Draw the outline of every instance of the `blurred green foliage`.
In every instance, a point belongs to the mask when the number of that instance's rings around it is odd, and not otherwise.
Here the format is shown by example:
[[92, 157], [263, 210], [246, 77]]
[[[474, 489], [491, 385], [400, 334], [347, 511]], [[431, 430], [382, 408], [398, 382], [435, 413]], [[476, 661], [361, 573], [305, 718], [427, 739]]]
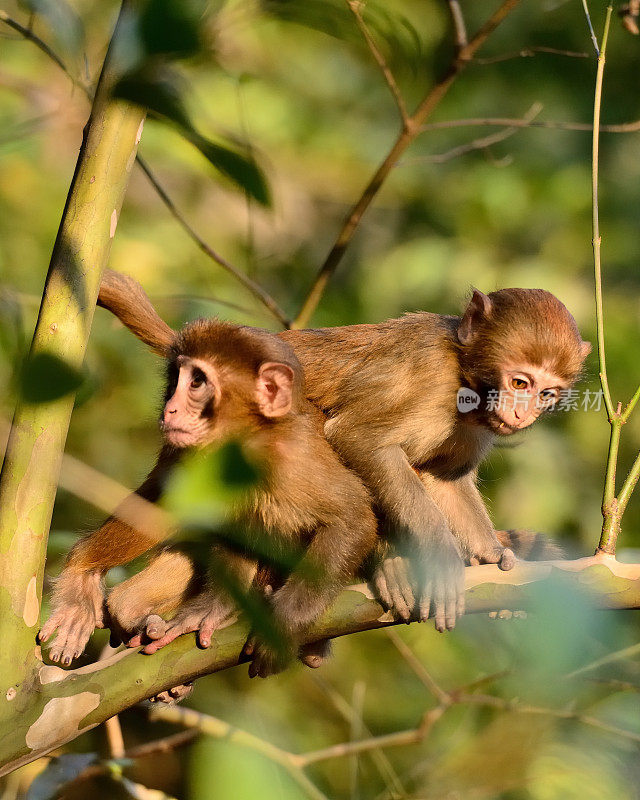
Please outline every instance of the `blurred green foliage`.
[[[195, 3], [148, 0], [128, 42], [127, 67], [168, 65], [174, 76], [181, 127], [261, 165], [272, 204], [240, 173], [226, 183], [177, 128], [149, 119], [139, 149], [192, 225], [216, 250], [263, 286], [294, 316], [344, 217], [394, 140], [399, 124], [393, 99], [346, 6], [338, 0]], [[584, 337], [595, 340], [590, 231], [590, 133], [535, 127], [519, 130], [502, 142], [447, 159], [435, 157], [500, 129], [477, 126], [426, 130], [402, 159], [364, 219], [313, 320], [318, 326], [375, 321], [417, 309], [457, 313], [473, 285], [485, 290], [508, 286], [543, 287], [556, 293], [574, 313]], [[0, 22], [0, 377], [5, 387], [0, 412], [9, 418], [50, 255], [89, 109], [85, 96], [41, 51]], [[400, 636], [447, 689], [506, 670], [484, 690], [501, 697], [577, 710], [638, 733], [640, 666], [637, 653], [569, 679], [571, 669], [637, 642], [638, 622], [633, 613], [592, 612], [578, 600], [553, 595], [529, 619], [507, 622], [465, 617], [452, 635], [440, 636], [429, 626], [410, 626]], [[450, 709], [423, 744], [386, 751], [408, 797], [521, 800], [635, 798], [639, 778], [636, 743], [582, 725], [530, 714], [463, 706]], [[351, 727], [338, 710], [364, 685], [363, 720], [374, 734], [415, 727], [433, 699], [383, 631], [338, 640], [333, 660], [318, 675], [298, 666], [273, 680], [249, 683], [243, 668], [200, 680], [190, 703], [298, 753], [350, 739]], [[474, 117], [521, 117], [537, 102], [544, 108], [535, 121], [590, 122], [596, 61], [580, 2], [521, 3], [483, 48], [434, 113], [432, 122]], [[496, 526], [542, 529], [560, 538], [570, 553], [589, 554], [597, 542], [608, 427], [602, 409], [557, 413], [494, 451], [480, 474]], [[93, 389], [74, 413], [67, 450], [127, 485], [136, 486], [152, 463], [160, 441], [153, 421], [161, 403], [162, 365], [107, 314], [98, 309], [86, 358]], [[236, 281], [202, 254], [170, 215], [142, 173], [135, 168], [112, 250], [111, 266], [140, 280], [170, 324], [208, 315], [277, 329], [269, 315]], [[640, 379], [640, 236], [640, 133], [602, 134], [600, 199], [608, 362], [614, 400], [629, 398]], [[301, 797], [282, 770], [258, 755], [218, 741], [202, 740], [188, 749], [139, 760], [131, 777], [195, 800]], [[446, 2], [397, 0], [393, 4], [369, 3], [363, 14], [412, 109], [446, 68], [454, 49]], [[4, 2], [2, 9], [32, 29], [58, 52], [78, 81], [95, 82], [117, 11], [116, 2]], [[614, 21], [605, 72], [603, 123], [640, 120], [640, 42]], [[310, 773], [330, 798], [393, 797], [373, 759], [365, 756], [319, 763]], [[61, 491], [54, 514], [50, 566], [56, 572], [71, 530], [84, 530], [100, 516], [83, 502]], [[134, 709], [123, 717], [128, 745], [169, 732]], [[640, 498], [635, 496], [626, 513], [621, 547], [640, 547]], [[640, 412], [625, 427], [619, 464], [628, 467], [640, 443]], [[490, 12], [486, 4], [461, 0], [469, 31], [476, 29]], [[112, 797], [113, 787], [96, 780], [68, 793]], [[102, 749], [102, 733], [96, 730], [72, 745], [79, 750]], [[597, 360], [590, 356], [582, 388], [597, 389]], [[591, 2], [594, 26], [602, 28], [604, 4]], [[153, 85], [140, 98], [150, 105]]]

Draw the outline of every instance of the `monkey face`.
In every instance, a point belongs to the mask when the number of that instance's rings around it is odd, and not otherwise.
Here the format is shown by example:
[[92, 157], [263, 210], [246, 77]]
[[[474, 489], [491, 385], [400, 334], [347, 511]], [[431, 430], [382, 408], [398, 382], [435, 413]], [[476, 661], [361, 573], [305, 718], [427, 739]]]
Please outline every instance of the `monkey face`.
[[210, 438], [216, 407], [220, 397], [220, 388], [218, 376], [212, 365], [201, 359], [193, 359], [180, 354], [170, 366], [166, 401], [160, 422], [161, 429], [168, 443], [180, 448], [205, 444]]
[[539, 366], [526, 364], [520, 366], [506, 367], [501, 374], [498, 387], [497, 398], [487, 401], [487, 421], [491, 430], [500, 435], [508, 435], [531, 425], [543, 412], [552, 408], [558, 400], [563, 389], [567, 388], [567, 382], [549, 370]]
[[170, 363], [165, 405], [161, 416], [160, 427], [168, 443], [179, 448], [206, 446], [240, 434], [255, 425], [260, 418], [271, 419], [287, 416], [292, 408], [292, 396], [295, 377], [293, 369], [288, 365], [275, 362], [266, 362], [260, 365], [257, 375], [213, 363], [213, 359], [195, 358], [181, 354]]

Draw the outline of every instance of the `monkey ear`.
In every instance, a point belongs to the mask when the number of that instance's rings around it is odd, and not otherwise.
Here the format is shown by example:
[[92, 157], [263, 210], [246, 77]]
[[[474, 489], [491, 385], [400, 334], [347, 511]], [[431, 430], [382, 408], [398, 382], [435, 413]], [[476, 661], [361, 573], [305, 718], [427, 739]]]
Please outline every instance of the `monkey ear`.
[[293, 397], [294, 371], [290, 366], [275, 362], [266, 362], [260, 368], [256, 384], [256, 398], [261, 414], [266, 417], [272, 418], [284, 416], [291, 410]]
[[581, 344], [581, 354], [584, 360], [590, 353], [592, 350], [592, 345], [591, 343], [586, 341], [582, 341]]
[[482, 320], [487, 318], [491, 315], [492, 307], [492, 301], [487, 295], [474, 288], [472, 297], [467, 306], [457, 330], [457, 334], [459, 342], [464, 345], [470, 344], [475, 335], [477, 326]]

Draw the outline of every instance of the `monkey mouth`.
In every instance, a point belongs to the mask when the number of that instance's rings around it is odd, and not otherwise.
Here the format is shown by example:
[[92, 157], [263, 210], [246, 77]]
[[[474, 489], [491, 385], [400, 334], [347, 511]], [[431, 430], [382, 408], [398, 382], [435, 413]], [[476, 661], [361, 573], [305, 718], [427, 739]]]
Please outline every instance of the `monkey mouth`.
[[489, 417], [489, 425], [493, 432], [503, 436], [511, 435], [521, 429], [508, 423], [497, 415]]
[[163, 426], [162, 430], [168, 442], [174, 446], [179, 447], [186, 447], [195, 443], [197, 437], [194, 437], [193, 432], [177, 427], [173, 427]]

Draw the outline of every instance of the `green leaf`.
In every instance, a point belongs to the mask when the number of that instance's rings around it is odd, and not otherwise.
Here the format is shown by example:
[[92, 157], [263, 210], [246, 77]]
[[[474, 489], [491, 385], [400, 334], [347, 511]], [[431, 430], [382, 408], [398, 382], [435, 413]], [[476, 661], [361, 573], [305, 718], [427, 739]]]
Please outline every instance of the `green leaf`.
[[[354, 44], [366, 50], [366, 45], [353, 15], [349, 10], [343, 0], [306, 0], [302, 3], [295, 0], [263, 0], [262, 7], [270, 16], [318, 31], [334, 38]], [[385, 4], [370, 2], [361, 11], [366, 26], [390, 62], [411, 66], [414, 72], [423, 56], [420, 37], [412, 23], [404, 16], [389, 10]]]
[[250, 155], [220, 144], [216, 144], [199, 135], [195, 131], [185, 132], [185, 135], [220, 172], [245, 191], [251, 197], [264, 206], [269, 206], [271, 202], [269, 189], [264, 174]]
[[61, 788], [73, 780], [88, 767], [98, 762], [98, 755], [94, 753], [83, 753], [79, 754], [64, 754], [51, 760], [45, 769], [34, 779], [29, 788], [25, 800], [53, 800], [59, 797]]
[[73, 392], [82, 385], [84, 378], [82, 372], [54, 354], [44, 352], [29, 357], [24, 364], [21, 377], [21, 389], [23, 397], [27, 402], [38, 403], [50, 402]]
[[193, 127], [182, 99], [184, 84], [181, 78], [176, 72], [165, 67], [153, 67], [147, 65], [127, 73], [118, 81], [113, 90], [113, 95], [134, 104], [145, 108], [150, 112], [161, 118], [176, 124], [179, 128], [193, 132]]
[[127, 73], [118, 81], [112, 92], [115, 96], [145, 108], [151, 113], [163, 120], [173, 123], [184, 137], [194, 145], [216, 169], [242, 189], [251, 197], [264, 206], [270, 205], [270, 195], [265, 176], [250, 154], [241, 152], [237, 148], [210, 141], [196, 131], [190, 119], [182, 98], [185, 84], [177, 73], [165, 66], [161, 67], [148, 65]]
[[163, 55], [175, 58], [184, 58], [197, 54], [201, 48], [200, 25], [207, 4], [199, 0], [149, 0], [140, 15], [139, 22], [140, 37], [147, 53], [151, 55]]
[[259, 477], [257, 467], [248, 461], [239, 444], [232, 442], [213, 452], [199, 451], [186, 454], [181, 461], [172, 471], [163, 494], [162, 505], [179, 519], [182, 524], [194, 528], [215, 529], [226, 525], [230, 506], [247, 492]]

